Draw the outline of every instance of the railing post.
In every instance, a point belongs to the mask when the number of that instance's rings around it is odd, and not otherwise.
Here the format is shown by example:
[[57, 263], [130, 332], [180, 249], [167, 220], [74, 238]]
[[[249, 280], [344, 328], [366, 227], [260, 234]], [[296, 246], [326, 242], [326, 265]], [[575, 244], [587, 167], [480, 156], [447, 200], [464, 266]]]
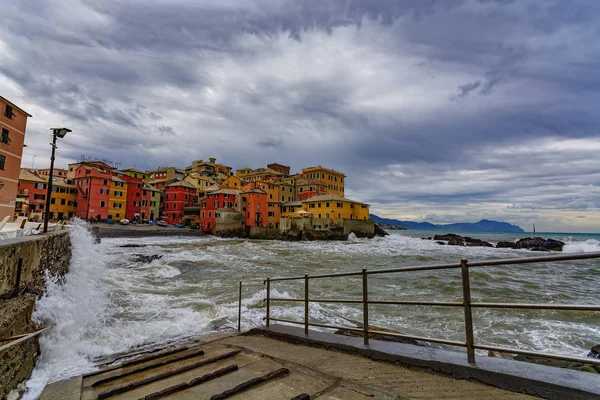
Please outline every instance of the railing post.
[[13, 292], [13, 297], [15, 297], [19, 295], [20, 287], [20, 283], [22, 271], [23, 258], [19, 258], [18, 260], [17, 269], [16, 279], [15, 286]]
[[270, 323], [270, 278], [267, 278], [266, 281], [266, 327], [269, 327]]
[[363, 327], [364, 345], [367, 346], [369, 345], [369, 317], [368, 310], [369, 312], [368, 301], [368, 285], [366, 269], [362, 269], [362, 283], [363, 305]]
[[238, 309], [238, 321], [237, 330], [238, 334], [241, 333], [241, 317], [242, 297], [242, 281], [240, 281], [239, 284], [239, 290]]
[[465, 333], [467, 353], [469, 363], [475, 363], [474, 340], [473, 325], [471, 304], [470, 281], [469, 276], [468, 259], [461, 259], [461, 271], [462, 279], [463, 301], [465, 320]]
[[309, 323], [309, 283], [308, 274], [305, 274], [305, 288], [304, 315], [304, 331], [306, 335], [308, 335]]

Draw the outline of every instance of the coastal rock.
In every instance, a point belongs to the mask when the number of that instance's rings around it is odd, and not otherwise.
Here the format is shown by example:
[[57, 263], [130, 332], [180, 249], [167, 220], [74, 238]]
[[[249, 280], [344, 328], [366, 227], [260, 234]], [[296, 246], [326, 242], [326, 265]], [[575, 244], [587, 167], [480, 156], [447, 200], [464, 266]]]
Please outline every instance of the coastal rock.
[[133, 248], [146, 247], [146, 245], [134, 244], [125, 244], [118, 247], [125, 248]]
[[533, 237], [535, 238], [526, 238], [518, 240], [515, 244], [517, 249], [530, 249], [534, 251], [561, 251], [565, 243], [554, 239], [548, 238], [548, 239]]
[[511, 355], [507, 353], [496, 351], [489, 351], [488, 353], [488, 357], [497, 358], [507, 359], [510, 360], [514, 360], [514, 357]]
[[432, 238], [439, 244], [443, 244], [445, 243], [441, 241], [446, 241], [445, 244], [454, 246], [484, 247], [494, 247], [492, 244], [483, 240], [469, 237], [463, 237], [459, 235], [449, 233], [445, 235], [436, 235]]
[[374, 230], [375, 236], [386, 237], [384, 236], [390, 235], [384, 229], [377, 224], [374, 225]]
[[597, 346], [592, 347], [590, 352], [588, 353], [587, 357], [593, 358], [600, 359], [600, 345], [595, 345]]
[[136, 254], [134, 255], [138, 258], [134, 259], [135, 262], [148, 263], [152, 262], [154, 260], [161, 259], [162, 257], [162, 255], [148, 255]]
[[517, 247], [516, 243], [512, 242], [511, 242], [502, 241], [497, 243], [496, 248], [505, 248], [516, 249]]

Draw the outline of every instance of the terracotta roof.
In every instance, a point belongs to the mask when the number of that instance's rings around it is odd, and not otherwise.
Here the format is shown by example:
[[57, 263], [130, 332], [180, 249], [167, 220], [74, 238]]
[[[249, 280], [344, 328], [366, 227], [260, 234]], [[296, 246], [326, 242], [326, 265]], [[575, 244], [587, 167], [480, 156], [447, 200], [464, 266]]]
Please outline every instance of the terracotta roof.
[[263, 190], [258, 188], [252, 188], [252, 189], [242, 192], [243, 193], [254, 193], [265, 194], [267, 193]]
[[19, 180], [24, 181], [40, 183], [46, 183], [47, 181], [39, 177], [32, 172], [27, 169], [23, 168], [21, 168], [19, 176]]
[[323, 201], [342, 202], [352, 203], [357, 204], [364, 205], [368, 205], [370, 204], [363, 203], [356, 201], [343, 197], [335, 195], [317, 195], [319, 196], [314, 196], [302, 201], [302, 203], [323, 202]]
[[211, 195], [214, 194], [223, 194], [236, 195], [240, 193], [240, 191], [232, 189], [221, 189], [210, 193]]
[[54, 177], [52, 181], [53, 186], [71, 188], [76, 188], [76, 186], [72, 184], [67, 183], [65, 179], [63, 178], [58, 178]]
[[189, 188], [194, 189], [196, 189], [196, 187], [189, 183], [185, 181], [181, 180], [167, 185], [169, 187], [175, 187], [180, 186]]
[[302, 204], [302, 202], [298, 201], [292, 201], [288, 202], [285, 202], [280, 205], [282, 206], [301, 206]]

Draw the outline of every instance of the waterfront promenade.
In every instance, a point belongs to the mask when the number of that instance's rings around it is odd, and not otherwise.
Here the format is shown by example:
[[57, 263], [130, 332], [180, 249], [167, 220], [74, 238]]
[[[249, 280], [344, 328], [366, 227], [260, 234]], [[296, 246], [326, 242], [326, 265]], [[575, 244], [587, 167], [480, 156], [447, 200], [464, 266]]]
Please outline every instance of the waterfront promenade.
[[178, 349], [166, 349], [144, 356], [135, 363], [130, 361], [121, 368], [112, 366], [98, 372], [49, 385], [41, 396], [41, 400], [71, 400], [105, 398], [116, 399], [160, 398], [177, 399], [218, 399], [222, 398], [243, 399], [343, 399], [351, 400], [382, 399], [448, 399], [525, 400], [533, 397], [500, 389], [471, 380], [457, 380], [445, 374], [426, 369], [375, 360], [341, 351], [292, 343], [263, 335], [258, 329], [243, 335], [228, 335], [208, 336]]

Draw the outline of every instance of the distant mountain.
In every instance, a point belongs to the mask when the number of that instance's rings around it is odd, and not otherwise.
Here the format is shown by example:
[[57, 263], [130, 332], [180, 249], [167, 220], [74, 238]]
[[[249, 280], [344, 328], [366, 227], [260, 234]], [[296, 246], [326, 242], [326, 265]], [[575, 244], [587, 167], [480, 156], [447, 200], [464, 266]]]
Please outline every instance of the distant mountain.
[[444, 231], [448, 233], [463, 232], [494, 232], [517, 233], [524, 233], [524, 230], [518, 226], [507, 223], [483, 219], [475, 223], [465, 223], [443, 224], [443, 225], [424, 222], [403, 221], [392, 219], [377, 217], [379, 216], [370, 213], [370, 218], [377, 223], [384, 224], [397, 225], [412, 230], [437, 230]]

